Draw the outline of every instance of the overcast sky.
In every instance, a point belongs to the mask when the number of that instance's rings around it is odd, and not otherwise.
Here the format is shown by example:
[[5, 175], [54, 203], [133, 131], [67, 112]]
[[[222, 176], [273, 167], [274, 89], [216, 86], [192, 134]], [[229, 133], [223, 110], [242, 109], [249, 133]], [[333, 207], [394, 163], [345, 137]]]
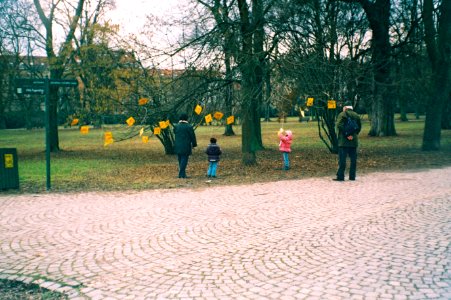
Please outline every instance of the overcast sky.
[[[146, 21], [146, 15], [154, 15], [164, 20], [168, 20], [165, 16], [177, 17], [175, 15], [183, 14], [182, 9], [186, 10], [187, 0], [116, 0], [116, 9], [108, 13], [107, 16], [114, 24], [120, 25], [120, 34], [134, 34], [140, 37], [140, 33]], [[151, 36], [145, 36], [151, 39], [151, 45], [161, 49], [169, 47], [168, 39], [173, 43], [180, 31], [176, 28], [160, 28], [154, 31]], [[184, 59], [180, 56], [184, 53], [182, 52], [172, 58], [165, 56], [158, 58], [152, 57], [152, 63], [158, 62], [161, 67], [170, 68], [168, 67], [179, 68], [184, 68]], [[171, 30], [168, 36], [167, 30]]]
[[145, 21], [145, 16], [151, 14], [161, 17], [168, 14], [172, 14], [177, 11], [178, 11], [177, 6], [183, 0], [116, 0], [116, 9], [108, 13], [108, 16], [112, 19], [113, 23], [119, 24], [124, 33], [134, 33], [142, 27]]

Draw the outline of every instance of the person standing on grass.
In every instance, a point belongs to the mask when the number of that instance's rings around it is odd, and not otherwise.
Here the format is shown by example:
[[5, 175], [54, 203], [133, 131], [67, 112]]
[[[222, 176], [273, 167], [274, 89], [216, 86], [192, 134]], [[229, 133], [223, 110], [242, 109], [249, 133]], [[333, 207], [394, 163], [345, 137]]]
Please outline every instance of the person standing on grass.
[[179, 120], [178, 124], [174, 126], [175, 141], [174, 150], [178, 157], [179, 173], [177, 178], [187, 178], [186, 169], [188, 162], [189, 157], [192, 153], [192, 149], [197, 146], [196, 136], [193, 127], [188, 122], [188, 118], [187, 114], [181, 114]]
[[207, 173], [207, 177], [217, 178], [216, 177], [217, 166], [220, 159], [220, 155], [222, 154], [221, 148], [217, 145], [217, 139], [213, 137], [211, 138], [210, 139], [210, 143], [206, 149], [206, 153], [208, 156], [209, 165]]
[[[336, 125], [338, 129], [338, 170], [336, 176], [333, 180], [338, 181], [344, 181], [346, 165], [346, 160], [348, 155], [350, 157], [350, 161], [349, 180], [356, 180], [357, 157], [358, 135], [361, 130], [361, 120], [359, 115], [353, 111], [353, 107], [351, 102], [346, 102], [343, 108], [343, 111], [338, 115]], [[345, 125], [347, 121], [347, 118], [351, 118], [355, 120], [358, 126], [358, 128], [351, 135], [345, 134]]]
[[291, 145], [293, 138], [293, 136], [292, 131], [288, 130], [285, 131], [283, 128], [280, 128], [278, 135], [280, 141], [279, 144], [279, 149], [282, 153], [282, 155], [284, 166], [283, 170], [289, 170], [290, 168], [289, 154], [291, 151]]

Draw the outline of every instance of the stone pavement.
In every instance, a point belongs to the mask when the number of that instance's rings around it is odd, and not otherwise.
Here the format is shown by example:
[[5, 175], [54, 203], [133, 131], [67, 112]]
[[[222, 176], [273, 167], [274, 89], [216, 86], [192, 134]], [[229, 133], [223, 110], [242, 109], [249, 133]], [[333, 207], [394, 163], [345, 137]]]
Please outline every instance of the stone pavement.
[[47, 288], [67, 293], [71, 299], [451, 299], [451, 167], [431, 170], [391, 173], [376, 173], [360, 176], [357, 181], [335, 182], [328, 177], [237, 186], [208, 187], [204, 189], [158, 190], [129, 192], [62, 194], [0, 195], [0, 277], [37, 283]]

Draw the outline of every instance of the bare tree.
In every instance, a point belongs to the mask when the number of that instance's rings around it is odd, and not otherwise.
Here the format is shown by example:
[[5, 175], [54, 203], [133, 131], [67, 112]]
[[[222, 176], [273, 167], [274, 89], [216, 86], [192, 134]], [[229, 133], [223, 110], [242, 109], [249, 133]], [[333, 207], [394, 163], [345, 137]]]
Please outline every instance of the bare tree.
[[[226, 116], [230, 116], [234, 113], [232, 111], [233, 97], [233, 87], [235, 82], [233, 74], [233, 57], [237, 49], [237, 39], [233, 24], [234, 22], [231, 15], [233, 8], [232, 3], [230, 3], [226, 0], [214, 0], [210, 1], [196, 0], [201, 4], [211, 13], [216, 23], [216, 30], [220, 33], [219, 46], [223, 53], [223, 57], [225, 70], [225, 78], [226, 84], [224, 92], [225, 112]], [[228, 136], [235, 135], [232, 125], [226, 125], [224, 134]]]
[[394, 3], [392, 11], [392, 22], [391, 31], [393, 64], [394, 92], [394, 96], [398, 99], [398, 103], [401, 121], [405, 122], [409, 120], [407, 113], [413, 109], [418, 112], [420, 101], [423, 97], [419, 96], [426, 93], [427, 95], [424, 82], [428, 76], [425, 71], [425, 61], [424, 44], [422, 40], [420, 24], [420, 17], [421, 13], [418, 7], [419, 0], [401, 0]]
[[[242, 142], [243, 162], [250, 165], [256, 163], [256, 151], [263, 149], [263, 145], [261, 136], [260, 111], [263, 95], [263, 90], [268, 52], [265, 48], [266, 36], [264, 29], [266, 24], [265, 16], [271, 9], [274, 3], [273, 1], [256, 0], [248, 1], [243, 0], [233, 1], [228, 0], [214, 1], [196, 1], [209, 9], [215, 23], [212, 29], [208, 20], [203, 14], [201, 19], [197, 21], [190, 36], [179, 49], [185, 49], [196, 46], [199, 48], [195, 57], [200, 58], [217, 57], [217, 48], [224, 58], [220, 63], [226, 70], [225, 83], [227, 87], [225, 99], [230, 99], [232, 83], [238, 80], [240, 85], [240, 118], [242, 122]], [[236, 77], [232, 75], [234, 69], [238, 70]], [[212, 64], [219, 63], [210, 59], [208, 63]], [[211, 41], [217, 42], [213, 47]]]
[[[365, 76], [368, 72], [366, 36], [368, 24], [364, 19], [363, 11], [357, 7], [335, 1], [325, 1], [315, 0], [307, 2], [295, 1], [290, 3], [287, 10], [292, 12], [285, 22], [282, 18], [278, 23], [282, 47], [290, 49], [279, 56], [275, 63], [281, 69], [277, 74], [288, 79], [287, 82], [291, 82], [291, 89], [296, 92], [299, 99], [299, 103], [305, 107], [305, 102], [309, 96], [314, 98], [314, 105], [308, 108], [310, 114], [318, 121], [318, 134], [331, 153], [338, 153], [338, 141], [335, 126], [335, 121], [340, 105], [346, 100], [354, 101], [354, 106], [365, 109], [365, 100], [369, 94], [367, 90], [368, 81]], [[327, 104], [328, 100], [337, 100], [337, 109], [329, 109]]]
[[15, 93], [14, 84], [16, 78], [27, 76], [42, 77], [44, 69], [39, 58], [31, 55], [35, 49], [38, 36], [35, 30], [37, 21], [33, 16], [30, 3], [26, 1], [5, 0], [0, 7], [0, 53], [2, 66], [0, 69], [0, 126], [6, 126], [6, 110], [8, 110], [9, 120], [13, 127], [25, 126], [28, 130], [32, 127], [43, 123], [39, 118], [38, 110], [42, 97], [38, 95], [19, 95]]
[[391, 63], [390, 26], [390, 16], [391, 0], [377, 0], [373, 1], [367, 0], [337, 0], [345, 2], [360, 4], [367, 16], [372, 33], [371, 41], [373, 72], [374, 79], [373, 86], [373, 96], [370, 113], [371, 117], [371, 127], [369, 133], [372, 136], [392, 136], [396, 134], [394, 119], [394, 102], [390, 92], [392, 87], [391, 68]]
[[[63, 78], [64, 72], [70, 56], [72, 52], [72, 43], [79, 20], [82, 13], [85, 0], [78, 0], [73, 7], [70, 2], [64, 1], [50, 2], [46, 13], [43, 7], [40, 0], [33, 0], [33, 2], [45, 31], [43, 36], [45, 43], [45, 48], [50, 70], [50, 78], [55, 79], [59, 79]], [[51, 152], [59, 151], [58, 122], [57, 111], [58, 113], [58, 87], [51, 87], [50, 90], [49, 110], [50, 118], [50, 128], [49, 132], [50, 140], [50, 148]], [[58, 10], [61, 6], [67, 7], [67, 12], [70, 19], [69, 24], [61, 45], [58, 49], [56, 42], [56, 38], [54, 34], [54, 26], [57, 21], [56, 17]]]
[[438, 2], [437, 29], [434, 20], [434, 12], [435, 12], [433, 0], [424, 0], [423, 13], [425, 32], [425, 40], [428, 54], [431, 64], [432, 73], [430, 86], [431, 85], [433, 92], [428, 99], [426, 109], [426, 118], [423, 139], [422, 150], [440, 150], [442, 112], [448, 108], [449, 109], [451, 98], [450, 70], [451, 58], [451, 1], [445, 0]]
[[264, 8], [263, 0], [252, 0], [252, 7], [244, 0], [237, 0], [240, 18], [240, 26], [241, 44], [237, 60], [242, 78], [241, 79], [241, 88], [244, 98], [242, 102], [241, 112], [243, 121], [242, 126], [242, 143], [243, 163], [247, 165], [251, 165], [256, 163], [256, 151], [263, 149], [261, 136], [260, 109], [262, 102], [263, 93], [264, 65], [266, 54], [264, 50], [264, 26], [265, 22], [264, 17], [264, 12], [268, 10], [271, 4]]

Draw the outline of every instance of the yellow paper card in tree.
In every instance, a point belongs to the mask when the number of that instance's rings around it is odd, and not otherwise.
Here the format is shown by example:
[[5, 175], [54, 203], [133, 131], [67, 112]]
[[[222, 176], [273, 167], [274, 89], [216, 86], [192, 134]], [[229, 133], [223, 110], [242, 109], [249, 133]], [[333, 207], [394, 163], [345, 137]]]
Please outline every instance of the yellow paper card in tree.
[[80, 129], [80, 133], [83, 134], [88, 134], [89, 132], [89, 126], [85, 125], [83, 126], [81, 126]]
[[328, 100], [327, 105], [328, 109], [336, 109], [336, 101], [334, 100]]
[[104, 144], [105, 147], [113, 143], [115, 141], [112, 139], [108, 139], [110, 140], [106, 140], [105, 139]]
[[73, 126], [77, 125], [79, 123], [79, 119], [78, 118], [74, 118], [71, 122], [71, 124], [69, 125]]
[[196, 105], [195, 110], [194, 110], [196, 114], [198, 114], [199, 115], [202, 111], [202, 107], [200, 105]]
[[160, 121], [159, 123], [159, 127], [162, 129], [164, 129], [168, 127], [167, 122], [165, 121]]
[[145, 105], [149, 102], [148, 98], [141, 98], [140, 100], [139, 98], [138, 104], [141, 106]]
[[104, 134], [104, 138], [105, 140], [112, 139], [113, 139], [113, 137], [112, 132], [105, 132]]
[[133, 126], [135, 122], [135, 119], [132, 117], [131, 117], [127, 119], [126, 122], [128, 125], [129, 126]]
[[234, 122], [234, 116], [229, 116], [227, 119], [227, 125], [233, 124]]
[[112, 132], [105, 132], [104, 135], [104, 146], [106, 146], [112, 144], [114, 141], [113, 137]]

